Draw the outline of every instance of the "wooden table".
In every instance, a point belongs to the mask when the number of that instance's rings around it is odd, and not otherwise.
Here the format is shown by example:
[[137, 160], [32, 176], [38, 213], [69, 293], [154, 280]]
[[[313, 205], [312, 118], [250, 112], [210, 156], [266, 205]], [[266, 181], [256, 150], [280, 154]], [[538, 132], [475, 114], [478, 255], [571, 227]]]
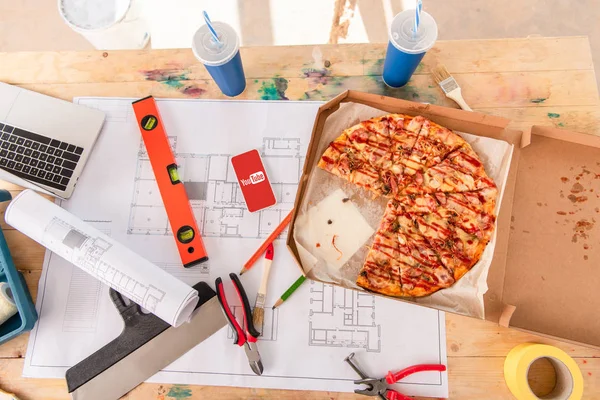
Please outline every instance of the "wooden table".
[[[382, 84], [381, 75], [385, 46], [380, 44], [334, 45], [287, 47], [262, 47], [241, 49], [247, 78], [247, 89], [239, 98], [254, 99], [327, 100], [347, 89], [354, 89], [412, 100], [456, 107], [454, 103], [445, 98], [428, 71], [438, 62], [443, 62], [462, 87], [465, 99], [476, 111], [510, 118], [514, 128], [527, 129], [533, 124], [552, 125], [592, 134], [600, 134], [600, 105], [588, 39], [584, 37], [568, 37], [438, 42], [429, 52], [408, 85], [400, 89], [391, 89]], [[98, 96], [208, 98], [224, 98], [203, 67], [195, 60], [190, 49], [150, 51], [34, 53], [0, 53], [0, 80], [67, 100], [77, 96]], [[512, 398], [503, 380], [504, 357], [513, 346], [530, 341], [554, 344], [574, 357], [582, 370], [585, 382], [585, 399], [600, 398], [600, 351], [541, 338], [473, 319], [446, 314], [450, 399], [501, 399]], [[242, 398], [265, 399], [357, 399], [364, 397], [352, 394], [150, 384], [143, 384], [129, 394], [127, 399], [225, 399]], [[0, 387], [15, 393], [23, 399], [67, 399], [66, 385], [63, 380], [26, 379], [21, 377], [27, 340], [26, 334], [0, 347]], [[35, 299], [44, 253], [43, 248], [5, 224], [2, 217], [2, 226], [16, 265], [24, 274]], [[551, 384], [544, 373], [533, 377], [542, 386]], [[0, 187], [8, 188], [15, 196], [21, 188], [3, 182]]]

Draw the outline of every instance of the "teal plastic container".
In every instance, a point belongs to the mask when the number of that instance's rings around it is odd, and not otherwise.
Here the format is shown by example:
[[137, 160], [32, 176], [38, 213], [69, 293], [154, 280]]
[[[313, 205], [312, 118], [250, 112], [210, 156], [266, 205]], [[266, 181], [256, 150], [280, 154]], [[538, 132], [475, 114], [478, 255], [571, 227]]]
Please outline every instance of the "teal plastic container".
[[[38, 318], [33, 301], [29, 292], [23, 275], [17, 271], [12, 258], [5, 238], [0, 228], [0, 282], [8, 282], [11, 289], [14, 300], [19, 312], [0, 326], [0, 344], [1, 344], [23, 333], [31, 330], [34, 326]], [[9, 191], [4, 190], [0, 190], [0, 202], [9, 201], [12, 197]]]

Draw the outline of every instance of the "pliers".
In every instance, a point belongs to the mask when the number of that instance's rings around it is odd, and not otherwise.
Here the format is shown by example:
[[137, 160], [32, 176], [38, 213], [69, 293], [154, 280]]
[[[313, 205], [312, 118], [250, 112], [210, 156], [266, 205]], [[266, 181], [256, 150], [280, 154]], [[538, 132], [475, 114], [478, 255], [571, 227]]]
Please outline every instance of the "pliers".
[[229, 274], [239, 299], [242, 304], [244, 329], [238, 323], [227, 301], [222, 280], [220, 277], [216, 279], [215, 283], [217, 295], [222, 310], [226, 318], [234, 333], [234, 345], [243, 346], [250, 366], [253, 372], [257, 375], [262, 375], [264, 369], [256, 342], [260, 334], [254, 327], [252, 321], [252, 316], [249, 301], [245, 291], [238, 277], [234, 272]]
[[439, 364], [422, 364], [420, 365], [416, 365], [406, 368], [395, 373], [390, 372], [383, 378], [366, 378], [354, 381], [355, 384], [363, 384], [369, 387], [366, 389], [356, 389], [354, 393], [371, 396], [377, 396], [385, 398], [389, 400], [413, 400], [412, 398], [396, 391], [388, 388], [387, 384], [393, 384], [412, 374], [424, 371], [437, 371], [441, 372], [446, 371], [446, 366]]

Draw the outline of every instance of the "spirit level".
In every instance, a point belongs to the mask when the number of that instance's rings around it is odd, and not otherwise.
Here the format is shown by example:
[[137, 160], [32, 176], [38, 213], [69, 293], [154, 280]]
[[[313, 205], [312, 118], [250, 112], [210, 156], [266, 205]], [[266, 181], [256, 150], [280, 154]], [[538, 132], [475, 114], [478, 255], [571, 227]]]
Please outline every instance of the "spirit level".
[[136, 118], [160, 192], [183, 265], [185, 268], [207, 261], [208, 257], [187, 196], [183, 183], [180, 179], [175, 158], [172, 152], [167, 135], [161, 120], [154, 98], [150, 96], [133, 102], [133, 107]]

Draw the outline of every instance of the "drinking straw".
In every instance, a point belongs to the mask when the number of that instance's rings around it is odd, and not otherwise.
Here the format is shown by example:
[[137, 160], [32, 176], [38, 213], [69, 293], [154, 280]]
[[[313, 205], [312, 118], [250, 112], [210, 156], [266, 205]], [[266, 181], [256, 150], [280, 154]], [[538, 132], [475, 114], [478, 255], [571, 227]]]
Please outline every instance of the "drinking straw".
[[210, 31], [214, 41], [215, 42], [219, 45], [222, 45], [221, 41], [220, 41], [218, 36], [217, 33], [213, 27], [210, 19], [206, 11], [203, 11], [204, 20], [208, 27], [209, 31]]

